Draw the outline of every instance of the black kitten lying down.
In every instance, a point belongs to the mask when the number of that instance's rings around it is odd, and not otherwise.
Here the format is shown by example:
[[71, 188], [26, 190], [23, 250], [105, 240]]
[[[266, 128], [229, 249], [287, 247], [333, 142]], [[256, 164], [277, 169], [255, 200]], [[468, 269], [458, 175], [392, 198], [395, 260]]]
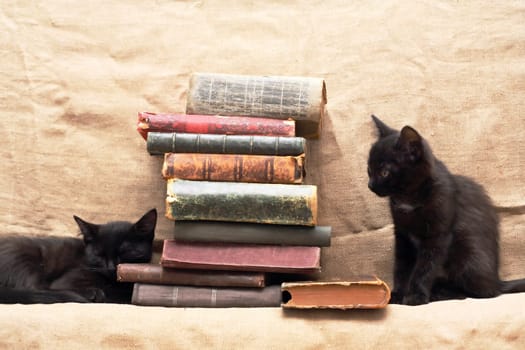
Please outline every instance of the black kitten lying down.
[[395, 251], [394, 284], [391, 303], [416, 305], [438, 300], [457, 299], [468, 297], [480, 298], [493, 297], [502, 293], [525, 292], [525, 279], [510, 281], [501, 281], [499, 277], [499, 220], [492, 203], [482, 187], [469, 178], [451, 174], [443, 163], [434, 157], [428, 144], [413, 128], [406, 126], [399, 132], [388, 127], [376, 117], [372, 116], [379, 132], [379, 138], [370, 150], [368, 162], [369, 188], [379, 196], [388, 196], [395, 230]]
[[89, 223], [75, 216], [74, 217], [80, 229], [82, 238], [62, 237], [54, 237], [0, 236], [0, 303], [21, 303], [25, 304], [38, 303], [73, 302], [105, 302], [124, 303], [131, 302], [132, 284], [120, 283], [116, 281], [116, 266], [120, 263], [132, 263], [149, 262], [152, 255], [152, 245], [157, 217], [156, 209], [152, 209], [134, 224], [120, 221], [99, 225]]

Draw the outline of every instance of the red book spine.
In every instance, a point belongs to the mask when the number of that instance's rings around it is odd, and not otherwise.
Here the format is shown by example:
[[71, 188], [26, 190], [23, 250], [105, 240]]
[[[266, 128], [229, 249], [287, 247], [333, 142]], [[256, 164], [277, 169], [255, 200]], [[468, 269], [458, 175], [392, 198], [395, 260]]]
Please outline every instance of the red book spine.
[[271, 272], [280, 273], [314, 273], [320, 270], [320, 247], [293, 246], [262, 245], [215, 243], [198, 243], [180, 242], [172, 240], [165, 240], [160, 264], [165, 267], [172, 267], [194, 269]]
[[159, 114], [147, 112], [138, 112], [138, 119], [137, 130], [147, 141], [147, 133], [152, 132], [210, 134], [252, 135], [281, 136], [295, 136], [295, 121], [291, 120], [282, 120], [267, 118], [235, 116], [201, 115], [192, 115], [167, 113]]

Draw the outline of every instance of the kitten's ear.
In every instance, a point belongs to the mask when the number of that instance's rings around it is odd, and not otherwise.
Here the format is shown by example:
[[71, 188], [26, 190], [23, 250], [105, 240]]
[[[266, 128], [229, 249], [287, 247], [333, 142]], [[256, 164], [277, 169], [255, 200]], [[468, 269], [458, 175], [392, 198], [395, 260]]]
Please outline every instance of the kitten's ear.
[[89, 243], [91, 242], [95, 239], [98, 234], [99, 227], [98, 225], [87, 222], [80, 218], [74, 215], [75, 216], [73, 216], [79, 227], [85, 243]]
[[379, 133], [379, 138], [382, 138], [392, 134], [396, 132], [397, 131], [389, 127], [378, 118], [374, 115], [372, 113], [371, 117], [373, 120]]
[[152, 236], [153, 238], [157, 220], [157, 211], [156, 209], [152, 209], [145, 214], [144, 214], [142, 218], [137, 221], [134, 226], [135, 226], [136, 231], [147, 236]]
[[406, 126], [401, 130], [399, 138], [397, 142], [396, 147], [404, 152], [408, 160], [414, 163], [422, 158], [423, 154], [423, 140], [419, 133], [416, 130], [409, 126]]

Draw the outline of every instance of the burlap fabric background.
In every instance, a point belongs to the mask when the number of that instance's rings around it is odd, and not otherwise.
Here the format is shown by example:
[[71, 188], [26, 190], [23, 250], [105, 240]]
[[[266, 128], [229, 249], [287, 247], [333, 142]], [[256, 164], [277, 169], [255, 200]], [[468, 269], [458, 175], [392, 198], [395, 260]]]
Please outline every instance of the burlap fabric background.
[[[77, 235], [73, 213], [89, 221], [135, 220], [153, 206], [164, 212], [165, 183], [160, 176], [161, 159], [147, 155], [144, 141], [135, 130], [137, 111], [184, 112], [186, 92], [191, 71], [263, 75], [295, 75], [325, 78], [329, 100], [320, 140], [309, 141], [307, 183], [319, 185], [319, 224], [333, 226], [332, 247], [323, 249], [323, 277], [344, 278], [359, 273], [375, 273], [391, 283], [392, 227], [386, 200], [375, 197], [367, 188], [366, 162], [368, 150], [376, 135], [369, 116], [372, 112], [397, 129], [409, 123], [428, 139], [436, 154], [454, 172], [470, 176], [484, 185], [498, 207], [502, 220], [502, 277], [525, 277], [525, 114], [525, 6], [523, 2], [389, 1], [253, 2], [231, 1], [155, 1], [114, 2], [20, 1], [0, 5], [0, 129], [2, 133], [0, 185], [0, 233]], [[242, 346], [280, 348], [357, 345], [362, 347], [410, 344], [414, 346], [479, 345], [489, 341], [503, 349], [523, 344], [524, 313], [524, 295], [512, 295], [490, 300], [439, 303], [416, 308], [392, 306], [382, 313], [284, 313], [279, 309], [255, 310], [191, 310], [108, 306], [104, 305], [8, 306], [0, 307], [0, 347], [85, 345], [74, 340], [85, 335], [93, 346], [154, 348], [196, 345], [220, 347]], [[172, 223], [161, 216], [158, 223], [157, 239], [171, 237]], [[427, 337], [414, 335], [416, 328]]]

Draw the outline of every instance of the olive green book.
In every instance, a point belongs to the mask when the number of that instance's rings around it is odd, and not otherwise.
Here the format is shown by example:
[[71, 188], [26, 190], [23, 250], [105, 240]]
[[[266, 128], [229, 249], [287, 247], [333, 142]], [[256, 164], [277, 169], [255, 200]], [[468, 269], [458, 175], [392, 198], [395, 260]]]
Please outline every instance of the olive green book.
[[200, 220], [259, 223], [289, 225], [315, 226], [317, 222], [317, 186], [311, 185], [274, 184], [200, 181], [173, 179], [168, 179], [167, 184], [166, 213], [167, 218], [173, 220]]

